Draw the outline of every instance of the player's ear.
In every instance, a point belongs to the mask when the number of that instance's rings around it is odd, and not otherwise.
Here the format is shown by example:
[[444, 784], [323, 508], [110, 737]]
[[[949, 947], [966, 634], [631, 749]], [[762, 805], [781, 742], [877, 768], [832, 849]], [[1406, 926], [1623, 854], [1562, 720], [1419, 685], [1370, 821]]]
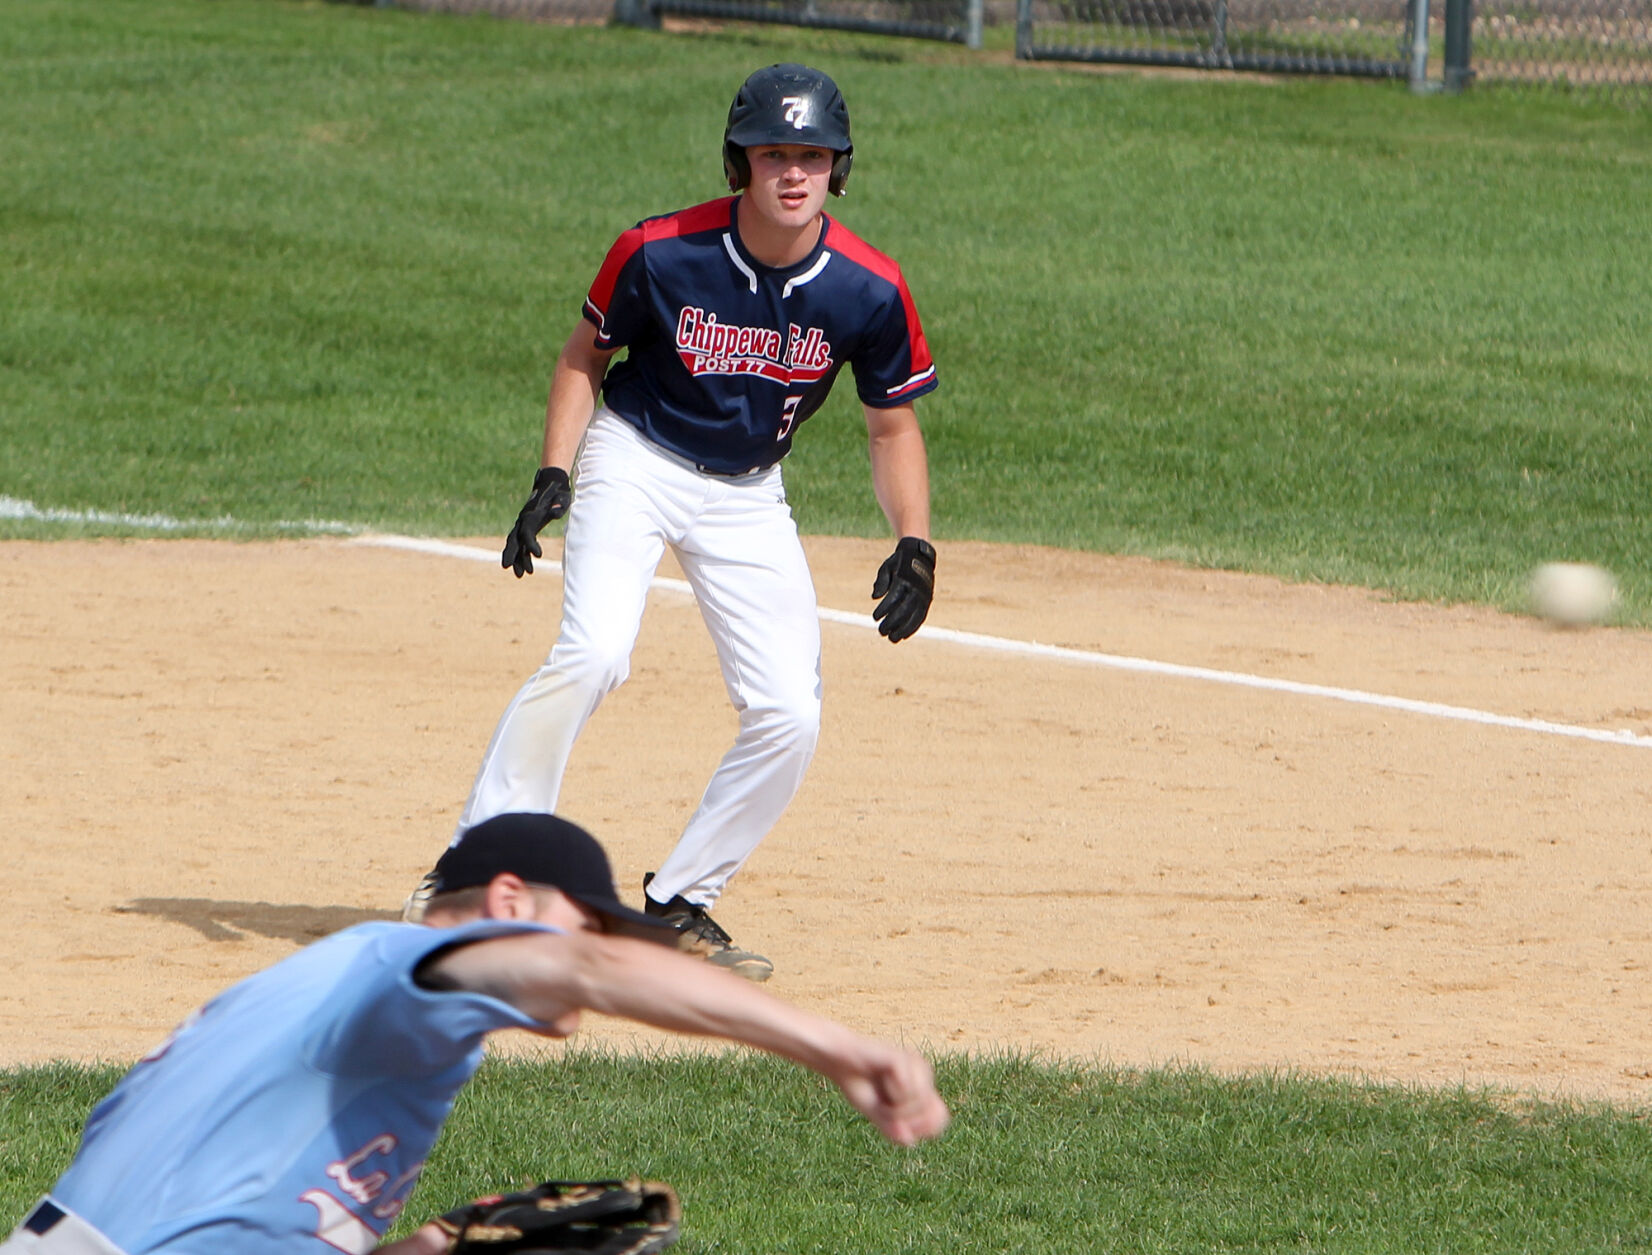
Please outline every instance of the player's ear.
[[749, 185], [751, 176], [749, 160], [745, 148], [725, 140], [724, 151], [724, 170], [730, 192], [738, 192]]
[[486, 886], [483, 915], [488, 919], [532, 919], [536, 912], [536, 902], [530, 887], [515, 873], [505, 872], [497, 875]]

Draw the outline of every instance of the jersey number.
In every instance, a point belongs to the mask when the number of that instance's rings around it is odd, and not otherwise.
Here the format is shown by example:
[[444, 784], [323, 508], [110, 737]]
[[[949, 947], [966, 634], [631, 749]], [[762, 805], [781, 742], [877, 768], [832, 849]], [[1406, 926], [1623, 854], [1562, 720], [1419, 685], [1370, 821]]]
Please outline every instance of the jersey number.
[[782, 420], [777, 431], [776, 440], [783, 440], [789, 436], [795, 426], [797, 419], [797, 410], [803, 398], [801, 395], [786, 397], [782, 409]]

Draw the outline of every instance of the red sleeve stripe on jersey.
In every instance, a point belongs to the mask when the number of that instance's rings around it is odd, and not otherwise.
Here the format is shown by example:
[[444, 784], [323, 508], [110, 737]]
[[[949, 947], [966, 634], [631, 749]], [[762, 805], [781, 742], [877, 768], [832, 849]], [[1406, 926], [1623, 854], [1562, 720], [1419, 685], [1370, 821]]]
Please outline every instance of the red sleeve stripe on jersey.
[[826, 245], [892, 284], [900, 284], [900, 269], [895, 261], [869, 244], [838, 221], [827, 215], [828, 227]]
[[933, 373], [934, 369], [933, 361], [914, 303], [903, 278], [897, 275], [898, 288], [906, 318], [912, 365], [915, 371]]
[[896, 287], [906, 319], [912, 366], [916, 374], [897, 391], [904, 391], [926, 373], [933, 374], [933, 362], [915, 305], [898, 264], [894, 260], [868, 244], [836, 220], [828, 217], [827, 245]]
[[669, 238], [704, 231], [726, 229], [731, 221], [731, 197], [725, 197], [660, 217], [648, 219], [622, 234], [610, 250], [589, 291], [584, 307], [584, 316], [597, 326], [600, 345], [607, 314], [620, 274], [645, 241]]
[[598, 327], [599, 341], [602, 335], [607, 311], [620, 275], [625, 266], [641, 247], [644, 235], [641, 225], [623, 233], [610, 249], [589, 291], [584, 308], [585, 316]]
[[723, 197], [656, 218], [645, 220], [641, 226], [649, 240], [670, 238], [707, 231], [727, 230], [731, 226], [733, 197]]
[[928, 368], [915, 374], [902, 383], [887, 390], [886, 397], [892, 401], [897, 401], [907, 395], [920, 390], [934, 378], [936, 371], [932, 363]]

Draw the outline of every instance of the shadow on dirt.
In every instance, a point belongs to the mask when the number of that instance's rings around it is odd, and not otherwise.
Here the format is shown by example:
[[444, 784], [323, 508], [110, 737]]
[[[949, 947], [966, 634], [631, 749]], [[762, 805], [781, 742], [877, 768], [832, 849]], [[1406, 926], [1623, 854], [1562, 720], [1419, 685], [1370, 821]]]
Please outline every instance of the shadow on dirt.
[[249, 933], [306, 944], [347, 927], [367, 921], [400, 919], [399, 912], [346, 907], [215, 900], [192, 898], [142, 898], [112, 909], [118, 913], [134, 913], [162, 918], [191, 927], [210, 941], [238, 941]]

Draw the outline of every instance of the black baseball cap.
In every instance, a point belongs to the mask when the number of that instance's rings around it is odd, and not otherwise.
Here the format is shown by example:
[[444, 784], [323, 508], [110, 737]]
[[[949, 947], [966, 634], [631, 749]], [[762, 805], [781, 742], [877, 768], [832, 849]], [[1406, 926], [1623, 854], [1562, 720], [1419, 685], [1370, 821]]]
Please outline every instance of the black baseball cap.
[[[513, 873], [527, 883], [554, 887], [601, 917], [605, 932], [631, 936], [674, 946], [679, 938], [674, 926], [621, 904], [617, 896], [609, 861], [599, 842], [582, 827], [558, 816], [540, 813], [512, 813], [493, 817], [466, 830], [459, 839], [444, 852], [415, 894], [421, 906], [435, 895], [487, 884], [500, 874]], [[407, 917], [417, 919], [422, 912], [410, 908]]]

